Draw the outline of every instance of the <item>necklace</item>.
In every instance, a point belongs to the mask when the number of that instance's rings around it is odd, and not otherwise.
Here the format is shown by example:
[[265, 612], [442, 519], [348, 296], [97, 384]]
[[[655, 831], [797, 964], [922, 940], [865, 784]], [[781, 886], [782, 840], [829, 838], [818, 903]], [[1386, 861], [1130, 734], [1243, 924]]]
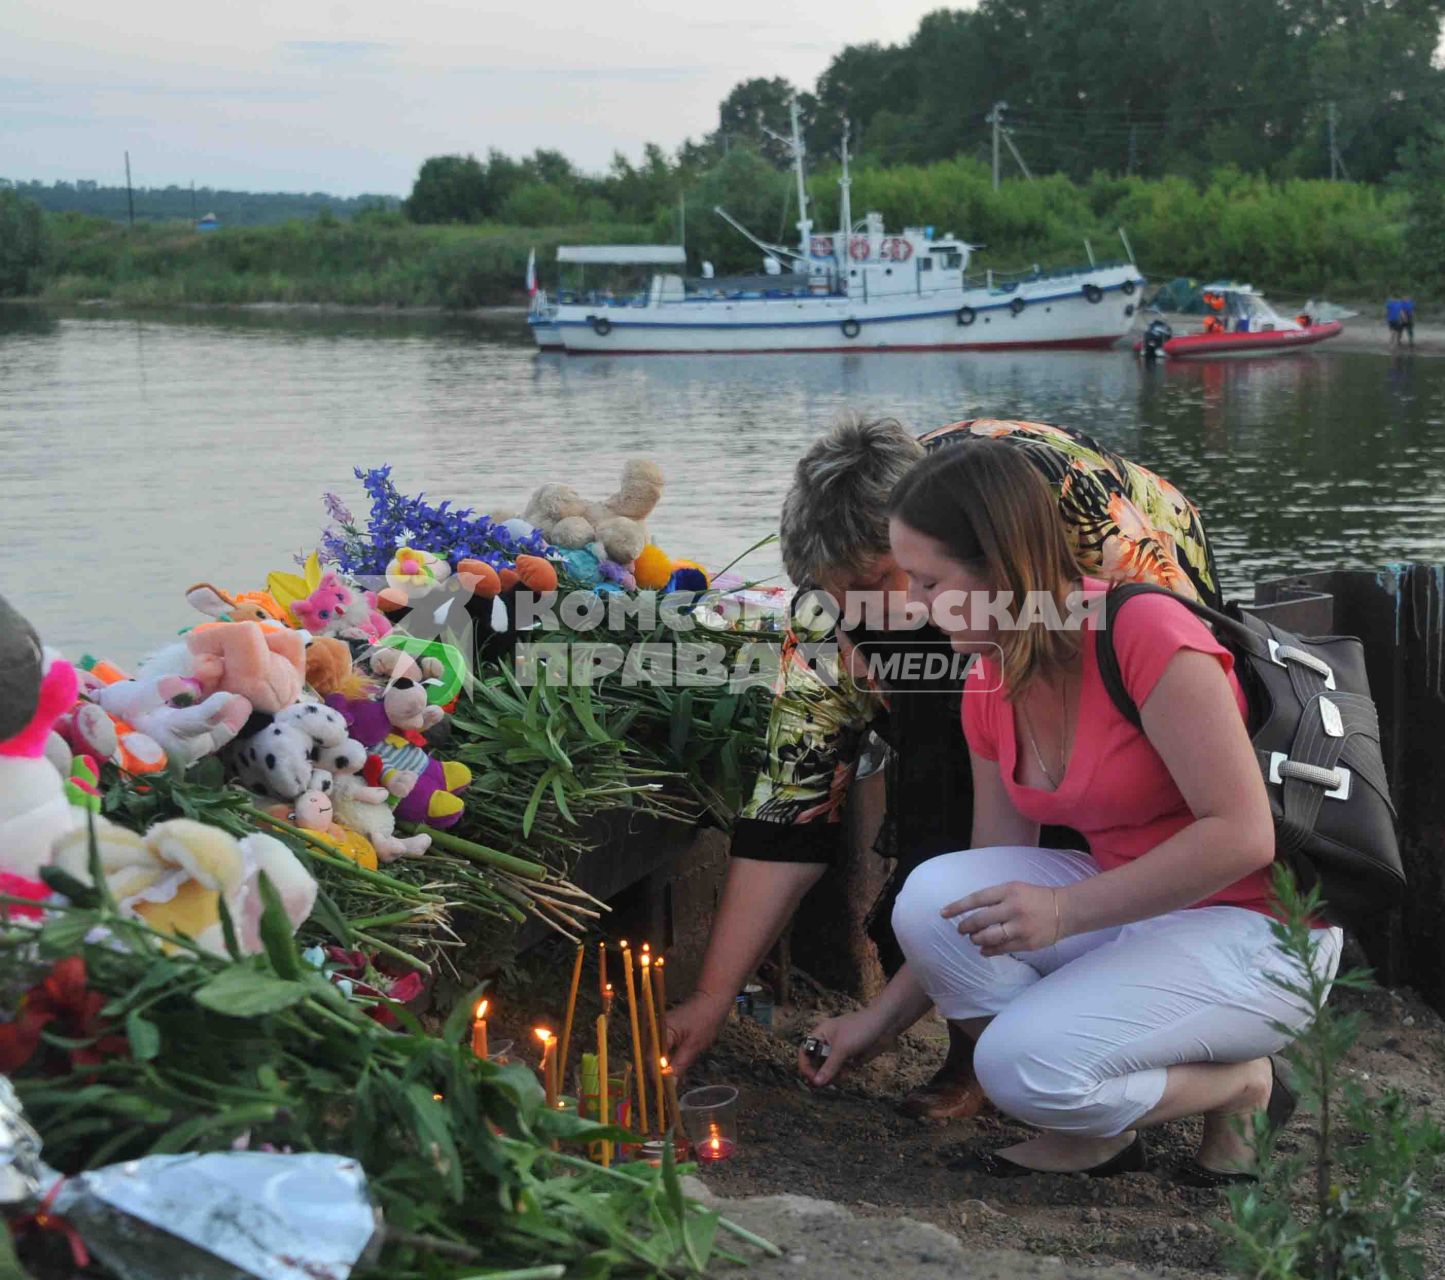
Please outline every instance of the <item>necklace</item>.
[[1038, 765], [1054, 791], [1058, 790], [1066, 773], [1070, 746], [1068, 684], [1066, 678], [1063, 688], [1064, 723], [1060, 754], [1061, 773], [1057, 778], [1046, 762], [1038, 744], [1026, 706], [1021, 703], [1019, 708], [1023, 715], [1026, 732]]

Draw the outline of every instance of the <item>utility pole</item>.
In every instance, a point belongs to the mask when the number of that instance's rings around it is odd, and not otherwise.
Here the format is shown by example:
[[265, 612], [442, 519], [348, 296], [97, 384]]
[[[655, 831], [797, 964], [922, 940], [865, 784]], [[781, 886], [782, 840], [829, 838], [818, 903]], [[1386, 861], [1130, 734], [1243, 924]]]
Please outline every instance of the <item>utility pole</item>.
[[125, 161], [129, 227], [133, 230], [134, 220], [134, 205], [129, 156], [128, 149], [125, 153]]
[[1337, 141], [1337, 104], [1332, 99], [1328, 104], [1328, 142], [1330, 166], [1330, 180], [1347, 179], [1348, 175], [1344, 163]]
[[1136, 123], [1131, 123], [1129, 128], [1128, 145], [1127, 174], [1133, 176], [1137, 163], [1137, 127]]
[[191, 217], [193, 224], [196, 220], [196, 210], [195, 187], [194, 178], [190, 183], [190, 193]]
[[985, 120], [992, 125], [992, 185], [994, 191], [998, 191], [1000, 186], [1000, 140], [1002, 125], [1002, 114], [1008, 105], [1002, 101], [997, 101], [993, 105], [991, 110]]

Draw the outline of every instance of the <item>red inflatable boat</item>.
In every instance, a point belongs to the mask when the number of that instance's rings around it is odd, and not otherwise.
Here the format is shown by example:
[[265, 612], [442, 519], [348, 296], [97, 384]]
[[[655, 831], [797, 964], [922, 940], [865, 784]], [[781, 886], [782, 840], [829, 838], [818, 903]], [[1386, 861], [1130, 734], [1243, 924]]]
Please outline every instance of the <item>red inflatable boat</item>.
[[1150, 360], [1159, 358], [1190, 359], [1249, 356], [1281, 352], [1309, 346], [1336, 336], [1343, 329], [1340, 321], [1315, 322], [1305, 314], [1293, 320], [1279, 316], [1257, 292], [1249, 285], [1219, 284], [1207, 286], [1203, 292], [1207, 308], [1204, 330], [1176, 335], [1163, 318], [1152, 321], [1134, 347], [1135, 352]]

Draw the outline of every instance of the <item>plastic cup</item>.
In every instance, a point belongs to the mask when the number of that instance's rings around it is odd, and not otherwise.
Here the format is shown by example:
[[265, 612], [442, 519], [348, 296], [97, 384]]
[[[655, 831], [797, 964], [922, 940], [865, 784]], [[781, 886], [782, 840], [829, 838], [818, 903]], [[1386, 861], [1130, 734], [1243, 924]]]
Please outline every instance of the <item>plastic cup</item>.
[[684, 1130], [697, 1160], [705, 1164], [728, 1159], [736, 1152], [738, 1144], [737, 1134], [738, 1090], [732, 1086], [716, 1085], [691, 1090], [680, 1098], [679, 1106]]
[[507, 1065], [512, 1061], [511, 1052], [514, 1046], [514, 1041], [510, 1039], [502, 1039], [489, 1042], [487, 1060], [501, 1066]]

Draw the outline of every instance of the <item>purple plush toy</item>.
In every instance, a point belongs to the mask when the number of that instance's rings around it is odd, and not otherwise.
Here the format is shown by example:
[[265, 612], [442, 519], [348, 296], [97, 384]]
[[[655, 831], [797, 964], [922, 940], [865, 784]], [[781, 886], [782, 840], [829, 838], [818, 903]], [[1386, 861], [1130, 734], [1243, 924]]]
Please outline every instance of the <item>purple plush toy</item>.
[[395, 812], [399, 820], [426, 824], [441, 831], [457, 824], [463, 814], [463, 801], [455, 794], [470, 784], [472, 772], [460, 762], [438, 760], [427, 751], [423, 731], [435, 725], [444, 714], [440, 707], [428, 706], [426, 688], [418, 681], [405, 676], [392, 680], [382, 695], [373, 699], [350, 699], [338, 693], [330, 695], [325, 701], [346, 719], [350, 735], [368, 748], [369, 756], [362, 775], [369, 785], [382, 786], [399, 799]]

